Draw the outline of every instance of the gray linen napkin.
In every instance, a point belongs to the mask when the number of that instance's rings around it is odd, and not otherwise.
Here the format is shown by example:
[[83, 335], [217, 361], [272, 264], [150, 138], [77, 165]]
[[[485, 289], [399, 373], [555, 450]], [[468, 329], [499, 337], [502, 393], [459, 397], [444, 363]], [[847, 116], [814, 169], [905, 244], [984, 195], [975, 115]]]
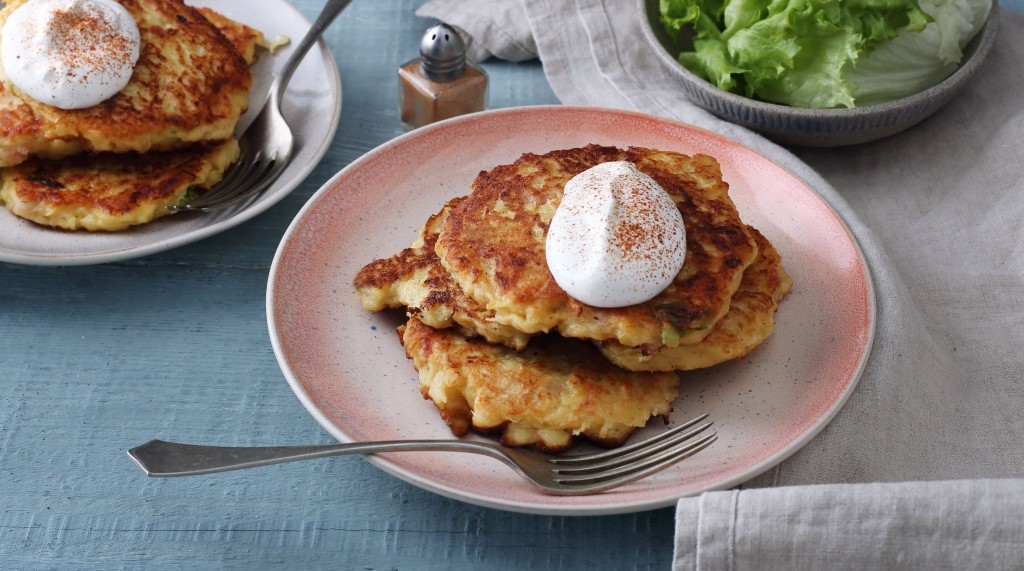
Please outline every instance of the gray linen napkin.
[[578, 0], [571, 2], [476, 0], [431, 0], [416, 13], [450, 22], [472, 35], [479, 54], [502, 54], [534, 44], [553, 90], [562, 103], [634, 110], [690, 123], [722, 134], [759, 151], [806, 181], [840, 214], [860, 242], [876, 285], [878, 324], [872, 354], [855, 392], [830, 425], [791, 458], [737, 489], [681, 499], [677, 508], [675, 568], [787, 568], [1020, 568], [1024, 561], [1024, 461], [1024, 209], [1024, 15], [1002, 10], [995, 48], [970, 87], [936, 115], [908, 131], [875, 143], [835, 149], [785, 149], [741, 127], [720, 120], [690, 104], [643, 40], [634, 0]]
[[876, 571], [899, 569], [926, 569], [930, 571], [977, 569], [1020, 569], [1023, 564], [1020, 515], [1024, 512], [1024, 479], [985, 480], [796, 486], [711, 493], [678, 503], [674, 569], [796, 569]]

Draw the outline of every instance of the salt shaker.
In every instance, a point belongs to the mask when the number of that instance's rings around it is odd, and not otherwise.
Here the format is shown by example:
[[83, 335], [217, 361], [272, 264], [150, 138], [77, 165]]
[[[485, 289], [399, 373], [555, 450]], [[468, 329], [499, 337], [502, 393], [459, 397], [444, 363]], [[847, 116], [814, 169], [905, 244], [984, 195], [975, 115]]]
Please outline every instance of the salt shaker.
[[421, 40], [420, 57], [403, 64], [399, 69], [399, 89], [401, 122], [408, 131], [430, 123], [465, 114], [483, 110], [486, 105], [488, 78], [486, 72], [470, 62], [466, 61], [464, 42], [454, 28], [446, 24], [438, 24], [428, 29]]

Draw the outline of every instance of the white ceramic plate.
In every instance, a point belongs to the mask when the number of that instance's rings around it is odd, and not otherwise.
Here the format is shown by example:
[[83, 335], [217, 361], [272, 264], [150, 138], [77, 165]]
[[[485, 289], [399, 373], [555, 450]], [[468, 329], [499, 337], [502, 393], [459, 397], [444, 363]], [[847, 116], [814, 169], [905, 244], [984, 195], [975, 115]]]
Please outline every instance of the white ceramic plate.
[[[679, 497], [736, 485], [776, 465], [806, 443], [832, 419], [855, 386], [871, 347], [875, 317], [873, 287], [858, 243], [835, 212], [804, 182], [749, 148], [694, 127], [633, 113], [570, 107], [528, 107], [479, 113], [413, 131], [361, 157], [326, 183], [295, 218], [276, 253], [268, 285], [268, 323], [276, 356], [294, 392], [316, 420], [341, 441], [453, 437], [432, 404], [419, 396], [417, 374], [405, 356], [394, 331], [402, 316], [363, 311], [353, 292], [352, 278], [365, 263], [393, 254], [414, 242], [417, 228], [450, 197], [465, 194], [479, 171], [514, 160], [526, 151], [538, 153], [593, 143], [706, 153], [718, 158], [742, 218], [762, 231], [776, 245], [795, 284], [777, 313], [777, 328], [769, 340], [743, 360], [687, 375], [670, 419], [678, 422], [708, 411], [720, 440], [698, 455], [649, 478], [608, 493], [582, 497], [555, 497], [536, 492], [504, 465], [482, 456], [438, 453], [402, 453], [368, 457], [368, 461], [414, 485], [474, 504], [529, 513], [585, 515], [632, 512], [670, 505]], [[655, 421], [633, 438], [641, 438], [664, 427]]]
[[[326, 152], [337, 128], [341, 110], [341, 82], [337, 66], [327, 45], [322, 44], [308, 53], [290, 82], [284, 102], [284, 114], [296, 135], [299, 145], [293, 161], [271, 188], [257, 200], [243, 207], [231, 208], [215, 213], [191, 213], [174, 215], [118, 233], [65, 232], [42, 227], [16, 217], [5, 208], [0, 207], [0, 261], [36, 265], [84, 265], [131, 259], [175, 248], [216, 234], [248, 220], [270, 208], [298, 186], [308, 175]], [[253, 94], [265, 93], [274, 72], [287, 58], [294, 47], [310, 27], [310, 22], [286, 0], [264, 0], [258, 9], [253, 9], [251, 3], [243, 0], [193, 0], [189, 4], [212, 7], [225, 15], [262, 31], [269, 40], [283, 34], [291, 39], [290, 45], [271, 56], [264, 53], [254, 67]], [[252, 108], [241, 120], [240, 126], [248, 125], [263, 97], [254, 97]]]

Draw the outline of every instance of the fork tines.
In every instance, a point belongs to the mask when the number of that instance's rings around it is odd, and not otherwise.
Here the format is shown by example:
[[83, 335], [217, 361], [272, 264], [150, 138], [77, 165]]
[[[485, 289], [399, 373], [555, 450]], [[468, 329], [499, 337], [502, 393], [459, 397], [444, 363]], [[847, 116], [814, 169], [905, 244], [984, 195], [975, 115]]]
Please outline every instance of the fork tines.
[[559, 485], [570, 486], [576, 485], [590, 488], [596, 485], [613, 487], [642, 478], [663, 469], [704, 449], [717, 439], [717, 433], [712, 431], [702, 435], [714, 423], [708, 422], [701, 423], [708, 415], [704, 414], [696, 418], [653, 437], [618, 449], [591, 455], [554, 457], [550, 461], [557, 466], [553, 471], [557, 474], [555, 480]]

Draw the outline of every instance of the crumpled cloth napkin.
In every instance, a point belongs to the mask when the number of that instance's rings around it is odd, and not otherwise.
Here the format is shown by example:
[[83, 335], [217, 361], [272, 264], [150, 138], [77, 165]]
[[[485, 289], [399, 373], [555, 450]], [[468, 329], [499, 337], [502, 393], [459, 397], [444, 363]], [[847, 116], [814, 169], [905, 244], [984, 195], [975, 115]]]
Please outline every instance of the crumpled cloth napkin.
[[1022, 568], [1024, 559], [1024, 257], [1024, 64], [1024, 14], [1001, 10], [996, 46], [970, 86], [937, 114], [908, 131], [877, 142], [834, 149], [783, 148], [746, 129], [722, 121], [690, 103], [644, 41], [635, 0], [577, 0], [570, 2], [479, 0], [429, 0], [416, 13], [452, 23], [471, 37], [472, 57], [498, 57], [516, 61], [538, 55], [553, 90], [562, 103], [634, 110], [681, 121], [723, 134], [758, 151], [805, 180], [841, 215], [861, 244], [876, 286], [878, 323], [872, 354], [855, 392], [834, 420], [814, 439], [786, 461], [737, 489], [681, 499], [677, 506], [675, 569], [709, 568], [758, 569]]

